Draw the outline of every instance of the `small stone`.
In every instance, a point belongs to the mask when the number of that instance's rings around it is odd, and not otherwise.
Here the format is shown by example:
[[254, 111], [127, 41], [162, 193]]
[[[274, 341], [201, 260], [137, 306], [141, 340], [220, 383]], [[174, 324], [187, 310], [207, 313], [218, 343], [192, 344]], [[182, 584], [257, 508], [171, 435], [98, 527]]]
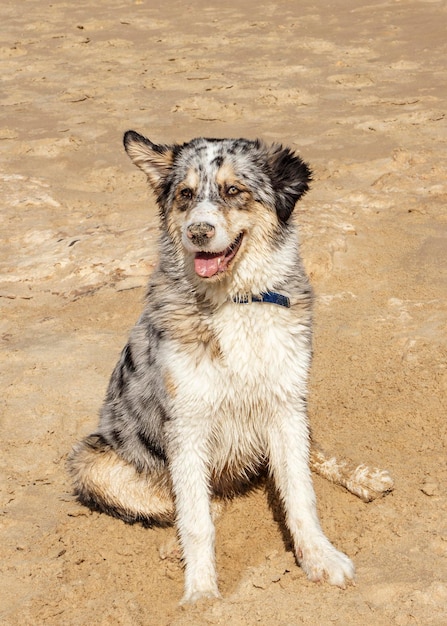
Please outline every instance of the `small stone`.
[[255, 588], [264, 590], [267, 588], [267, 584], [265, 580], [260, 576], [253, 580], [252, 579], [252, 584]]
[[424, 482], [424, 483], [421, 488], [421, 491], [426, 495], [431, 497], [432, 496], [436, 496], [440, 495], [440, 491], [438, 483], [430, 479], [429, 479]]

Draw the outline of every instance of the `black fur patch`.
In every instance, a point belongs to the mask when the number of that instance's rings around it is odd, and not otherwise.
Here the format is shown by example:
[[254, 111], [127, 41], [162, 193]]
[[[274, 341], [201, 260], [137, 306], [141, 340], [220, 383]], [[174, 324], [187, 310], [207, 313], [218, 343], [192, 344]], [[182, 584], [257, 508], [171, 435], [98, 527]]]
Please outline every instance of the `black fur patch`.
[[129, 372], [134, 373], [136, 370], [135, 364], [132, 355], [131, 348], [129, 344], [127, 344], [124, 349], [122, 355], [123, 363], [126, 367]]
[[269, 162], [270, 168], [269, 173], [276, 198], [276, 208], [279, 219], [284, 223], [288, 221], [298, 199], [307, 192], [309, 188], [309, 184], [312, 179], [312, 172], [306, 163], [299, 157], [286, 148], [278, 147], [278, 149], [271, 157]]
[[223, 157], [219, 155], [220, 156], [215, 157], [211, 163], [211, 164], [217, 166], [215, 167], [220, 168], [222, 165], [224, 161], [224, 159]]
[[140, 442], [151, 454], [166, 463], [166, 456], [164, 452], [161, 447], [156, 444], [153, 440], [146, 436], [144, 432], [140, 430], [137, 434], [138, 438]]
[[119, 447], [125, 444], [127, 440], [127, 438], [125, 434], [120, 430], [116, 428], [110, 432], [110, 436], [112, 439], [114, 444], [118, 446]]

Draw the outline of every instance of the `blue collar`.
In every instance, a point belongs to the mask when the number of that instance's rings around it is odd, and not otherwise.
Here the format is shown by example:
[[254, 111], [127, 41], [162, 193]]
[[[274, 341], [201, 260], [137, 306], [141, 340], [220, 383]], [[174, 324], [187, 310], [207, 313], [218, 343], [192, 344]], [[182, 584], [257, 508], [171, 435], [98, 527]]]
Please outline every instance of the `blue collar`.
[[246, 294], [239, 296], [233, 297], [233, 302], [241, 304], [247, 304], [253, 302], [262, 302], [274, 304], [288, 308], [290, 308], [290, 300], [287, 296], [274, 292], [268, 291], [258, 295]]

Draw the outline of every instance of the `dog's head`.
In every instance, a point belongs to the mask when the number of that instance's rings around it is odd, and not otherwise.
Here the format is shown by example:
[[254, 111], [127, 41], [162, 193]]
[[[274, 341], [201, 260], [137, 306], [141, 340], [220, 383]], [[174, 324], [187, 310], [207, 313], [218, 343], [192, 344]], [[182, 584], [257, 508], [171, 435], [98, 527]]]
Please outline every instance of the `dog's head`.
[[196, 276], [209, 282], [221, 280], [241, 264], [244, 257], [251, 250], [252, 266], [256, 264], [254, 256], [256, 249], [265, 256], [265, 249], [286, 230], [296, 202], [307, 191], [311, 177], [310, 169], [297, 155], [277, 144], [267, 145], [262, 142], [242, 139], [196, 139], [182, 145], [157, 145], [134, 131], [128, 131], [124, 137], [125, 148], [132, 161], [145, 172], [156, 194], [166, 228], [173, 240], [184, 255], [187, 266], [193, 268]]

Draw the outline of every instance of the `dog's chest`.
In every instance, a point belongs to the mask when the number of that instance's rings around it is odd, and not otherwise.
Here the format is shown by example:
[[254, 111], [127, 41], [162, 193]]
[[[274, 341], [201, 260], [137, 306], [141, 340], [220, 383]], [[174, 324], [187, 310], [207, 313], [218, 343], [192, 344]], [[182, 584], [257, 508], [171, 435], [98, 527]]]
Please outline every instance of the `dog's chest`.
[[246, 471], [255, 470], [265, 457], [268, 446], [268, 433], [271, 427], [276, 427], [288, 412], [302, 418], [302, 399], [306, 392], [308, 367], [310, 362], [310, 330], [307, 323], [297, 319], [290, 310], [276, 310], [275, 305], [231, 303], [214, 316], [209, 327], [220, 349], [211, 351], [198, 342], [193, 351], [180, 343], [170, 346], [166, 362], [170, 378], [174, 384], [171, 395], [169, 431], [174, 433], [177, 440], [193, 442], [195, 448], [205, 442], [218, 491], [227, 479], [232, 482], [233, 478], [246, 476]]
[[265, 305], [260, 302], [250, 304], [232, 304], [225, 308], [216, 319], [213, 328], [218, 340], [222, 356], [222, 365], [227, 371], [229, 375], [235, 377], [234, 385], [238, 379], [245, 385], [253, 381], [257, 385], [261, 380], [265, 383], [271, 382], [284, 377], [287, 361], [294, 361], [299, 355], [299, 340], [296, 341], [293, 325], [288, 322], [282, 310], [278, 310], [274, 305]]
[[200, 408], [216, 416], [243, 411], [250, 414], [271, 412], [273, 407], [288, 401], [294, 396], [304, 394], [310, 357], [309, 331], [306, 324], [297, 321], [289, 309], [283, 310], [274, 305], [261, 303], [243, 304], [229, 303], [212, 317], [210, 329], [218, 344], [218, 351], [209, 351], [198, 345], [197, 350], [185, 351], [180, 344], [176, 346], [170, 358], [170, 369], [175, 381], [177, 393], [177, 405]]

